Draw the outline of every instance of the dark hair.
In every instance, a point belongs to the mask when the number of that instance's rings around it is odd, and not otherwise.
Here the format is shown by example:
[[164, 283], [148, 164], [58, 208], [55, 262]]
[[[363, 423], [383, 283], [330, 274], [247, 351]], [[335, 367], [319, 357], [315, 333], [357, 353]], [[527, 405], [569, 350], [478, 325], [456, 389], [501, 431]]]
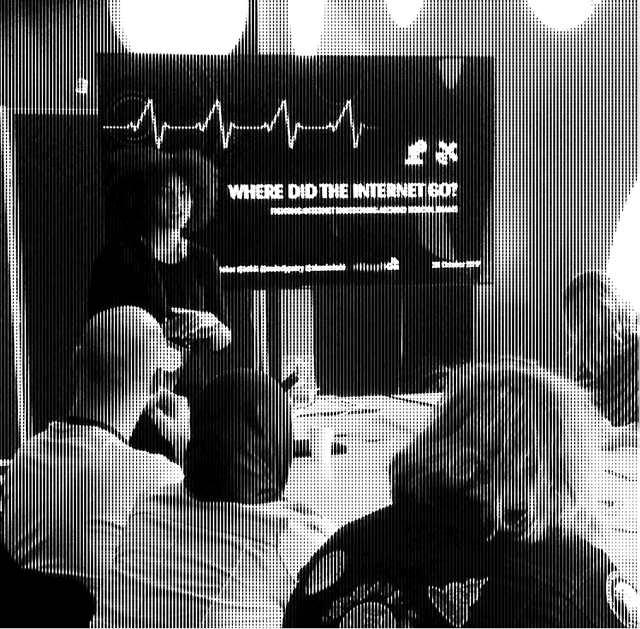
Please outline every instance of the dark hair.
[[194, 150], [185, 150], [169, 154], [146, 148], [121, 150], [112, 154], [107, 161], [106, 169], [107, 189], [107, 211], [114, 220], [116, 233], [123, 236], [138, 235], [144, 231], [148, 223], [149, 203], [166, 180], [173, 175], [182, 178], [189, 188], [193, 199], [192, 217], [187, 230], [191, 233], [201, 230], [213, 217], [218, 194], [218, 171], [213, 161]]
[[291, 411], [288, 398], [278, 383], [266, 374], [246, 369], [228, 372], [213, 380], [194, 400], [191, 422], [191, 437], [186, 451], [184, 467], [185, 488], [199, 500], [258, 504], [279, 500], [284, 493], [292, 460], [293, 445]]

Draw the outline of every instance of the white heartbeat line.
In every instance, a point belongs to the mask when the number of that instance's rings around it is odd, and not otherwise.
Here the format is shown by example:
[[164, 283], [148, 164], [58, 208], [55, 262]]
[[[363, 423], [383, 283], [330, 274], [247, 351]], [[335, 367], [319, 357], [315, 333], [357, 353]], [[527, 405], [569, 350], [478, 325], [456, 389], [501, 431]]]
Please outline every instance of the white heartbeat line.
[[221, 101], [216, 100], [204, 121], [189, 125], [174, 125], [163, 122], [159, 129], [155, 113], [153, 99], [148, 99], [138, 119], [123, 125], [104, 125], [103, 128], [109, 130], [138, 132], [148, 115], [150, 116], [156, 147], [160, 150], [166, 131], [189, 131], [196, 130], [204, 133], [217, 113], [219, 129], [224, 150], [228, 147], [233, 131], [265, 131], [269, 133], [273, 130], [281, 115], [283, 115], [287, 131], [289, 148], [293, 150], [299, 131], [330, 131], [334, 133], [338, 130], [344, 118], [348, 116], [354, 150], [358, 147], [363, 131], [369, 127], [363, 123], [356, 125], [354, 118], [351, 100], [346, 101], [342, 110], [335, 122], [330, 122], [324, 125], [306, 125], [296, 122], [292, 127], [289, 115], [287, 101], [283, 100], [272, 120], [258, 125], [238, 125], [232, 121], [225, 130]]

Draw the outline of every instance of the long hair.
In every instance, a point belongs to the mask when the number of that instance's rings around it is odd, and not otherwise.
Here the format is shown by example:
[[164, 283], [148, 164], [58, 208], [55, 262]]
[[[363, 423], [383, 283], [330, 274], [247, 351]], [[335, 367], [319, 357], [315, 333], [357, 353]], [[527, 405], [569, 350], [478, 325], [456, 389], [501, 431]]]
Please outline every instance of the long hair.
[[452, 374], [439, 412], [430, 427], [392, 460], [391, 473], [393, 502], [409, 504], [414, 508], [437, 508], [438, 503], [466, 504], [483, 514], [483, 528], [488, 538], [497, 534], [507, 534], [521, 540], [538, 541], [551, 530], [573, 530], [586, 534], [585, 523], [591, 526], [597, 510], [596, 491], [601, 471], [599, 452], [604, 420], [583, 390], [572, 382], [554, 375], [532, 362], [510, 359], [494, 365], [482, 364], [461, 367]]

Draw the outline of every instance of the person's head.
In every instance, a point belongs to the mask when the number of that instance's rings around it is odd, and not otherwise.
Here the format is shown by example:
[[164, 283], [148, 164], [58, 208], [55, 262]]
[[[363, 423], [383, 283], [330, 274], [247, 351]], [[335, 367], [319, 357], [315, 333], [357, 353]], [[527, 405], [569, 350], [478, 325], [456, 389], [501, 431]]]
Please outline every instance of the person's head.
[[138, 418], [151, 397], [156, 392], [159, 371], [173, 371], [181, 365], [180, 353], [169, 347], [158, 322], [147, 312], [137, 307], [120, 307], [104, 311], [92, 317], [85, 327], [74, 355], [75, 399], [75, 412], [101, 413], [102, 417], [95, 417], [120, 429], [123, 433], [133, 429]]
[[149, 230], [159, 229], [178, 230], [185, 228], [191, 216], [192, 202], [191, 191], [183, 171], [178, 164], [172, 161], [158, 163], [146, 176], [143, 203], [143, 220]]
[[213, 161], [194, 150], [186, 150], [173, 153], [163, 153], [147, 148], [114, 152], [106, 166], [108, 171], [107, 199], [109, 207], [114, 214], [118, 228], [128, 235], [148, 235], [151, 230], [179, 230], [196, 231], [203, 228], [213, 216], [216, 198], [218, 173]]
[[259, 504], [276, 501], [283, 496], [291, 467], [293, 447], [291, 411], [287, 396], [278, 383], [265, 374], [248, 370], [239, 370], [224, 374], [211, 382], [194, 401], [191, 418], [191, 438], [186, 451], [184, 467], [185, 486], [193, 496], [200, 500], [214, 502], [232, 502], [246, 504]]
[[611, 280], [606, 274], [598, 271], [587, 271], [574, 277], [565, 290], [563, 296], [563, 313], [568, 332], [572, 339], [578, 359], [592, 369], [607, 363], [611, 356], [625, 346], [637, 331], [638, 315], [633, 309], [621, 296]]
[[480, 514], [484, 535], [506, 534], [522, 540], [538, 540], [551, 530], [579, 529], [584, 515], [594, 513], [600, 468], [599, 450], [603, 420], [585, 392], [575, 384], [550, 373], [534, 363], [512, 360], [493, 365], [481, 364], [462, 367], [452, 374], [441, 408], [431, 426], [392, 460], [391, 471], [393, 502], [408, 505], [417, 510], [437, 508], [439, 504], [467, 505]]

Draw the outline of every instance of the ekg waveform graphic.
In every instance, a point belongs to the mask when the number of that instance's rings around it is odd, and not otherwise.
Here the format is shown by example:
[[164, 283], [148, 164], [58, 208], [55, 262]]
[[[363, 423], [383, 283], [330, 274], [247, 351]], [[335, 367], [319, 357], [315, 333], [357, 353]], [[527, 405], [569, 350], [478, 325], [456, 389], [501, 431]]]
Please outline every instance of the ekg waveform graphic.
[[354, 149], [358, 148], [361, 137], [365, 129], [372, 128], [362, 123], [355, 122], [351, 100], [346, 101], [337, 119], [324, 125], [305, 125], [298, 122], [292, 123], [289, 113], [288, 105], [286, 100], [282, 101], [271, 121], [262, 123], [258, 125], [239, 125], [231, 120], [225, 128], [221, 101], [216, 100], [205, 119], [190, 125], [176, 125], [164, 122], [159, 126], [155, 112], [153, 99], [148, 99], [138, 119], [122, 125], [103, 125], [104, 130], [138, 132], [148, 117], [150, 121], [156, 146], [160, 150], [167, 131], [192, 131], [196, 130], [204, 133], [216, 117], [223, 148], [228, 148], [232, 135], [236, 131], [253, 131], [270, 133], [282, 116], [286, 128], [289, 148], [293, 149], [297, 138], [300, 131], [330, 132], [335, 133], [344, 121], [348, 122], [351, 132], [352, 144]]

